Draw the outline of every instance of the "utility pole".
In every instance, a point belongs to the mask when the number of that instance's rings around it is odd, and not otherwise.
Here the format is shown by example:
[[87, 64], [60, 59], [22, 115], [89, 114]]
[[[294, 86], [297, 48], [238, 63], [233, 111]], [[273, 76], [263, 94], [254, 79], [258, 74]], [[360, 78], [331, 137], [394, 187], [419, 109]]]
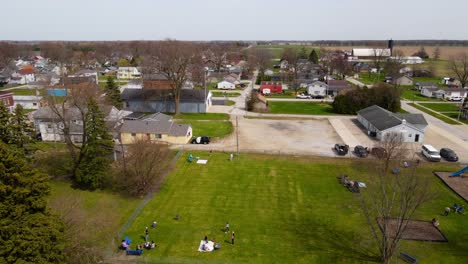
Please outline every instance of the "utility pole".
[[461, 103], [458, 116], [458, 120], [460, 120], [461, 114], [465, 104], [466, 99], [467, 100], [466, 96], [465, 99], [464, 97]]

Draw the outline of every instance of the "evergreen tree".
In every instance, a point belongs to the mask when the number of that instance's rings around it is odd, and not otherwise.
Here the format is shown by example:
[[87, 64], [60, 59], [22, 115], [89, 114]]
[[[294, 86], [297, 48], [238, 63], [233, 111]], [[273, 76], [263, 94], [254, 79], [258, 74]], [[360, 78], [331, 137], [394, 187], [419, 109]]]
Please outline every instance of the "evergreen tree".
[[107, 76], [106, 89], [106, 93], [107, 101], [112, 105], [119, 109], [123, 108], [122, 107], [122, 101], [120, 91], [114, 80], [115, 79], [111, 76]]
[[307, 59], [307, 51], [305, 47], [306, 46], [302, 46], [298, 54], [298, 58], [301, 59]]
[[312, 50], [309, 56], [309, 61], [315, 64], [318, 64], [319, 62], [319, 60], [317, 52], [314, 50], [316, 49], [312, 49]]
[[7, 143], [11, 140], [11, 136], [10, 125], [11, 114], [7, 107], [0, 100], [0, 141]]
[[10, 144], [14, 144], [20, 148], [26, 148], [29, 144], [33, 142], [32, 136], [34, 131], [32, 127], [29, 123], [25, 111], [21, 105], [17, 105], [13, 114], [10, 119], [10, 125], [11, 135]]
[[95, 100], [92, 98], [88, 104], [85, 122], [86, 130], [86, 140], [87, 144], [82, 147], [82, 159], [76, 171], [75, 176], [76, 183], [83, 188], [93, 189], [102, 188], [107, 174], [110, 169], [110, 161], [109, 157], [113, 151], [113, 147], [112, 136], [108, 133], [105, 125], [104, 116]]
[[47, 203], [45, 197], [49, 192], [48, 177], [31, 168], [24, 157], [23, 153], [10, 145], [0, 142], [0, 195], [2, 198], [0, 201], [0, 242], [2, 246], [0, 248], [0, 263], [61, 263], [64, 259], [63, 255], [64, 245], [64, 226], [62, 221], [57, 217], [49, 212], [46, 206]]

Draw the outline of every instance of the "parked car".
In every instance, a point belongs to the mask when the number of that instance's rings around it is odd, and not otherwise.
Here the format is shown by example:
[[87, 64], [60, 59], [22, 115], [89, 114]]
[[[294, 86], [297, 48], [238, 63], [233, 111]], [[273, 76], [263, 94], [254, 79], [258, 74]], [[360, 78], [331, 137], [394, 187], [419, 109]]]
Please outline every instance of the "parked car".
[[304, 94], [300, 94], [296, 96], [296, 98], [301, 99], [311, 99], [311, 96], [309, 95]]
[[387, 154], [387, 152], [384, 148], [380, 147], [375, 147], [371, 149], [371, 154], [376, 157], [380, 159], [381, 158], [385, 158]]
[[462, 101], [464, 98], [460, 96], [453, 96], [448, 99], [451, 101]]
[[434, 161], [436, 162], [441, 160], [441, 158], [440, 154], [438, 150], [432, 146], [427, 144], [424, 144], [421, 151], [422, 155], [426, 157], [429, 161]]
[[210, 142], [210, 138], [207, 136], [200, 136], [202, 137], [197, 137], [193, 139], [192, 139], [191, 143], [194, 144], [209, 144]]
[[445, 160], [455, 162], [459, 159], [456, 153], [452, 150], [448, 148], [442, 148], [440, 151], [440, 156], [444, 158]]
[[363, 158], [368, 156], [369, 153], [368, 148], [366, 148], [360, 145], [357, 145], [354, 149], [354, 151], [355, 155], [359, 157], [363, 157]]
[[343, 156], [347, 154], [349, 150], [349, 146], [344, 144], [335, 144], [334, 148], [338, 155], [339, 155]]
[[325, 97], [321, 95], [316, 95], [311, 97], [314, 99], [324, 99]]

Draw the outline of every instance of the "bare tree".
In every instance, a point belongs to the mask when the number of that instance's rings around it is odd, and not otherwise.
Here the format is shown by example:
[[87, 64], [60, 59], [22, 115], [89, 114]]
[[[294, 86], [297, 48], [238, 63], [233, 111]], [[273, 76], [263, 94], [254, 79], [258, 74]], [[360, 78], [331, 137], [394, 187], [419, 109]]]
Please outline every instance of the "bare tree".
[[347, 61], [346, 57], [342, 54], [337, 54], [331, 59], [330, 66], [333, 70], [333, 71], [337, 73], [341, 79], [345, 79], [346, 75], [352, 72], [352, 65]]
[[449, 66], [454, 75], [456, 76], [461, 83], [461, 88], [465, 87], [468, 83], [468, 54], [466, 53], [462, 53], [455, 57], [452, 57], [450, 61]]
[[17, 47], [13, 44], [12, 44], [5, 42], [0, 42], [0, 69], [9, 65], [9, 63], [17, 57], [18, 53]]
[[258, 68], [259, 72], [262, 72], [270, 66], [272, 62], [272, 55], [270, 51], [266, 49], [260, 48], [252, 48], [250, 49], [249, 50], [249, 55], [248, 59], [249, 63], [250, 63]]
[[380, 145], [384, 150], [386, 154], [382, 158], [375, 162], [375, 169], [374, 176], [370, 181], [365, 192], [361, 192], [359, 196], [364, 214], [371, 231], [373, 237], [379, 249], [380, 257], [382, 263], [389, 263], [396, 252], [403, 235], [409, 223], [417, 210], [434, 196], [430, 189], [430, 185], [424, 179], [417, 175], [418, 167], [418, 163], [413, 157], [405, 160], [410, 162], [412, 166], [394, 174], [390, 173], [390, 168], [400, 166], [405, 157], [408, 157], [408, 151], [404, 149], [404, 145], [401, 133], [388, 133], [384, 137]]
[[197, 56], [200, 56], [196, 45], [190, 42], [184, 42], [173, 40], [167, 40], [159, 43], [155, 44], [149, 49], [150, 57], [146, 59], [144, 64], [147, 69], [146, 72], [155, 72], [163, 74], [171, 83], [175, 106], [175, 113], [179, 114], [180, 110], [179, 106], [180, 102], [181, 91], [184, 85], [189, 79], [191, 71], [195, 64], [200, 61]]
[[373, 49], [371, 59], [373, 65], [377, 70], [380, 73], [381, 70], [386, 58], [386, 50], [384, 49]]
[[143, 196], [156, 187], [165, 171], [169, 165], [169, 155], [170, 151], [166, 145], [156, 143], [146, 140], [140, 140], [129, 146], [128, 155], [124, 157], [125, 161], [121, 163], [118, 174], [120, 185], [129, 194], [137, 196]]
[[293, 78], [291, 78], [290, 83], [290, 84], [294, 90], [296, 95], [299, 89], [298, 78], [299, 71], [301, 70], [300, 57], [300, 55], [297, 49], [291, 48], [285, 48], [282, 57], [282, 59], [287, 60], [289, 68], [293, 71]]
[[396, 80], [400, 75], [400, 70], [403, 64], [403, 52], [399, 50], [395, 50], [394, 49], [392, 58], [384, 62], [383, 66], [384, 72], [385, 70], [386, 75], [392, 77], [393, 81], [396, 86]]
[[[91, 99], [95, 99], [96, 101], [103, 100], [102, 91], [94, 82], [88, 82], [75, 85], [67, 85], [67, 96], [64, 98], [58, 98], [52, 95], [44, 94], [44, 97], [54, 117], [53, 119], [58, 123], [65, 142], [70, 156], [73, 162], [72, 175], [74, 176], [77, 169], [83, 160], [87, 143], [87, 137], [86, 139], [87, 129], [86, 122], [87, 106]], [[72, 134], [72, 127], [78, 123], [82, 124], [82, 134], [80, 139], [78, 141]]]
[[441, 55], [441, 51], [439, 46], [437, 46], [434, 51], [433, 54], [433, 59], [435, 60], [439, 60]]

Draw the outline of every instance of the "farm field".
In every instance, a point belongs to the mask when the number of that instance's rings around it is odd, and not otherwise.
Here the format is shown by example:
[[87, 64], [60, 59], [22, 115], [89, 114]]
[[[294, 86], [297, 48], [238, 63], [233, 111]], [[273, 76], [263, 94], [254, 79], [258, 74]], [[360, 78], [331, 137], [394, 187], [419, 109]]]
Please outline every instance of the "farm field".
[[[376, 249], [362, 213], [358, 197], [340, 185], [336, 177], [346, 173], [350, 178], [371, 184], [373, 175], [369, 170], [369, 160], [334, 159], [325, 158], [254, 155], [241, 154], [238, 160], [229, 161], [229, 154], [220, 153], [194, 152], [194, 156], [209, 160], [206, 165], [186, 162], [187, 152], [178, 161], [175, 169], [169, 176], [158, 194], [149, 202], [124, 236], [129, 236], [135, 244], [144, 241], [144, 229], [154, 221], [159, 222], [156, 229], [150, 229], [149, 239], [156, 242], [158, 248], [143, 253], [138, 259], [143, 263], [163, 262], [168, 263], [299, 263], [376, 263], [374, 256]], [[416, 177], [423, 177], [438, 196], [417, 211], [415, 219], [430, 221], [434, 217], [439, 218], [441, 228], [449, 243], [433, 243], [413, 241], [402, 241], [399, 250], [409, 253], [423, 263], [463, 263], [468, 261], [468, 253], [460, 249], [468, 247], [468, 231], [465, 227], [466, 215], [451, 215], [442, 218], [443, 208], [454, 203], [463, 204], [461, 199], [432, 174], [433, 170], [455, 171], [458, 167], [452, 164], [423, 162]], [[221, 243], [221, 249], [211, 253], [201, 253], [196, 250], [204, 236]], [[230, 244], [230, 236], [222, 231], [226, 222], [230, 222], [230, 227], [236, 234], [235, 246]], [[173, 219], [176, 214], [181, 215], [179, 220]], [[124, 253], [120, 251], [121, 258], [125, 258]]]

